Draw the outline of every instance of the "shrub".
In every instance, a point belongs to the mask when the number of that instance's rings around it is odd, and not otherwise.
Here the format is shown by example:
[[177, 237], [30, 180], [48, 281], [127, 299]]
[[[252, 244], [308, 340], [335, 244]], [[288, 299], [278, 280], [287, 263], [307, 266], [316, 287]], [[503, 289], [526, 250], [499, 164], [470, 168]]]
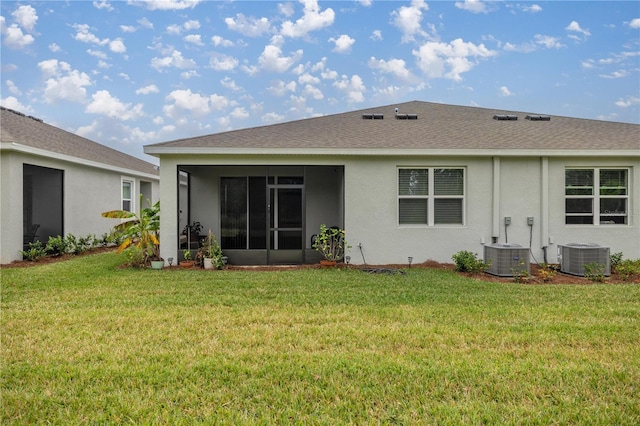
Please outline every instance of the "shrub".
[[556, 268], [546, 263], [541, 263], [540, 266], [539, 272], [538, 274], [540, 278], [543, 282], [548, 282], [555, 276], [557, 272]]
[[612, 270], [615, 270], [618, 265], [619, 265], [623, 258], [623, 253], [621, 252], [617, 252], [619, 253], [614, 253], [610, 254], [610, 263]]
[[66, 239], [59, 235], [55, 237], [50, 236], [45, 248], [47, 254], [54, 256], [60, 256], [67, 253], [68, 249], [68, 243]]
[[615, 268], [616, 272], [620, 275], [620, 279], [624, 281], [629, 281], [635, 276], [640, 274], [640, 260], [634, 260], [626, 259], [618, 262]]
[[21, 252], [24, 260], [33, 261], [37, 261], [42, 258], [46, 256], [46, 249], [39, 240], [35, 242], [30, 242], [27, 249], [22, 251]]
[[490, 265], [490, 263], [486, 263], [482, 260], [477, 258], [477, 254], [467, 251], [459, 251], [451, 257], [455, 263], [456, 267], [456, 271], [463, 272], [476, 273], [480, 273], [486, 271]]
[[605, 280], [604, 269], [605, 271], [605, 265], [595, 262], [591, 262], [584, 265], [585, 277], [592, 281], [597, 282], [604, 282]]

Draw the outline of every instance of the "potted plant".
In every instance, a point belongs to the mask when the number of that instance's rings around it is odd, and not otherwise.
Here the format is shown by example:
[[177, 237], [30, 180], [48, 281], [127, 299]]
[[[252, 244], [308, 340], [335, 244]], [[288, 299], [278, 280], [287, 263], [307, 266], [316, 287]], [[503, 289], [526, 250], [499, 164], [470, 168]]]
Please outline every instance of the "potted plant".
[[180, 261], [179, 265], [184, 268], [189, 268], [193, 267], [194, 263], [194, 262], [191, 258], [191, 253], [189, 249], [184, 249], [183, 252], [184, 261]]
[[222, 269], [224, 266], [222, 251], [216, 237], [209, 228], [208, 233], [206, 237], [203, 242], [201, 249], [201, 254], [203, 258], [203, 265], [205, 269]]
[[314, 236], [314, 240], [312, 246], [315, 250], [321, 253], [323, 257], [321, 264], [333, 266], [344, 258], [345, 249], [350, 248], [345, 238], [345, 231], [338, 227], [327, 227], [324, 223], [320, 227], [320, 233]]

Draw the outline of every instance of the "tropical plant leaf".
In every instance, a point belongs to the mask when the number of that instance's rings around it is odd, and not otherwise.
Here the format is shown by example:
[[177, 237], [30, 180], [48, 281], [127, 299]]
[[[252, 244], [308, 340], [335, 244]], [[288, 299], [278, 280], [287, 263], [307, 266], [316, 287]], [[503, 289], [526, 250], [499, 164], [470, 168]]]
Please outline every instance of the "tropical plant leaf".
[[127, 218], [132, 218], [137, 217], [135, 213], [123, 210], [111, 210], [113, 211], [109, 211], [101, 213], [102, 216], [106, 218], [118, 218], [122, 219]]

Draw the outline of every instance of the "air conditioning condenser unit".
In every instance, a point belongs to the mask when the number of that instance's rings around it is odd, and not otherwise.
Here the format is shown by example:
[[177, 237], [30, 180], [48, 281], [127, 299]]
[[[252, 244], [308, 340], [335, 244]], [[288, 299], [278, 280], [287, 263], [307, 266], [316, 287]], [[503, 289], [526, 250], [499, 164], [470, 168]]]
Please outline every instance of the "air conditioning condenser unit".
[[484, 246], [484, 259], [485, 263], [490, 263], [487, 272], [494, 275], [501, 276], [513, 276], [517, 273], [525, 272], [529, 275], [530, 271], [529, 248], [523, 247], [517, 244], [497, 243]]
[[610, 268], [610, 248], [591, 243], [569, 243], [565, 245], [558, 245], [558, 260], [561, 272], [574, 275], [585, 276], [585, 270], [584, 266], [593, 263], [600, 265], [604, 268], [603, 274], [608, 277], [611, 273]]

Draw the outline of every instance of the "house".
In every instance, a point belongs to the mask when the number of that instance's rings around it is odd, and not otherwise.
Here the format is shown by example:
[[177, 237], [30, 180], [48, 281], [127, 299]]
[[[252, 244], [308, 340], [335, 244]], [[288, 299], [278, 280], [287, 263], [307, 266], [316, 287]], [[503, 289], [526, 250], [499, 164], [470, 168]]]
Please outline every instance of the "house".
[[451, 256], [464, 249], [482, 255], [483, 245], [516, 244], [531, 249], [532, 262], [556, 263], [558, 246], [570, 243], [594, 243], [624, 254], [625, 258], [640, 258], [640, 125], [414, 101], [149, 145], [143, 151], [160, 158], [160, 190], [163, 205], [161, 247], [163, 257], [179, 257], [184, 244], [181, 234], [185, 224], [197, 221], [218, 235], [224, 253], [232, 264], [316, 263], [319, 259], [310, 242], [322, 224], [344, 228], [351, 248], [347, 254], [353, 264], [407, 264], [428, 261], [451, 262]]
[[99, 237], [113, 229], [114, 222], [101, 217], [101, 212], [118, 209], [139, 211], [139, 194], [153, 202], [159, 200], [159, 173], [155, 165], [47, 124], [40, 120], [3, 107], [1, 111], [0, 168], [1, 189], [0, 208], [0, 264], [22, 259], [21, 252], [28, 242], [39, 240], [46, 243], [50, 236], [74, 234], [77, 238], [92, 235]]

